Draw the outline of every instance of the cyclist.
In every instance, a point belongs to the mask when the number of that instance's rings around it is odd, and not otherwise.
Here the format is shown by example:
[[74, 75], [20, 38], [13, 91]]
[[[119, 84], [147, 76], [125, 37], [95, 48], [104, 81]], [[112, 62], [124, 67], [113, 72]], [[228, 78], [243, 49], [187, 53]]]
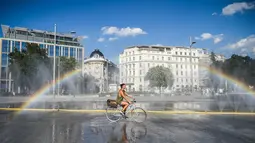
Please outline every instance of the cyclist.
[[[128, 107], [131, 102], [127, 97], [132, 98], [132, 99], [134, 98], [130, 96], [126, 93], [125, 88], [126, 90], [126, 84], [122, 83], [121, 85], [120, 83], [120, 89], [118, 93], [117, 98], [116, 100], [117, 104], [121, 105], [123, 108], [121, 112], [126, 118], [127, 118], [125, 114], [126, 112], [127, 107]], [[122, 100], [125, 99], [125, 101]]]

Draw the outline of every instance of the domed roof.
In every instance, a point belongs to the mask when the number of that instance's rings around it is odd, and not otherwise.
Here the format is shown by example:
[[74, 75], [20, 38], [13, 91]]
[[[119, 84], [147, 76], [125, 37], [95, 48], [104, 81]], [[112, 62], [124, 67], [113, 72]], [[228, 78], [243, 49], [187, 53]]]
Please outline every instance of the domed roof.
[[99, 57], [103, 57], [104, 59], [104, 56], [102, 52], [98, 49], [96, 49], [90, 54], [90, 58], [95, 57], [96, 57], [97, 54]]

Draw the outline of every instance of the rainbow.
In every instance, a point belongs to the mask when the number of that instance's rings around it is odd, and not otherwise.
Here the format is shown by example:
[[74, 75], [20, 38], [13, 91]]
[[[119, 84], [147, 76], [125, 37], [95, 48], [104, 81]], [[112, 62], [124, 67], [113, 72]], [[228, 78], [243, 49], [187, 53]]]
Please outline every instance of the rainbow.
[[27, 108], [35, 101], [39, 99], [44, 95], [49, 92], [50, 89], [54, 86], [61, 83], [61, 82], [65, 81], [70, 78], [80, 73], [82, 71], [79, 69], [78, 69], [68, 72], [59, 78], [55, 80], [57, 81], [54, 84], [54, 80], [52, 83], [44, 85], [43, 87], [38, 90], [24, 103], [22, 105], [20, 108], [23, 109]]
[[215, 68], [207, 66], [201, 65], [198, 66], [205, 69], [206, 69], [206, 70], [215, 75], [219, 77], [224, 79], [233, 84], [235, 84], [241, 89], [245, 91], [249, 94], [251, 95], [255, 95], [255, 91], [249, 88], [249, 86], [248, 86], [244, 83], [236, 78], [221, 71]]

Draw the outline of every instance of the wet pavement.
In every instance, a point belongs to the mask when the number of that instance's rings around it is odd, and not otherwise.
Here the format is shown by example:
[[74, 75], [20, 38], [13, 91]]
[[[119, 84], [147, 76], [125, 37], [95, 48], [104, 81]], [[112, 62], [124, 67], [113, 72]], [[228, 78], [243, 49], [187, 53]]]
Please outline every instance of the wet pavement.
[[146, 122], [142, 124], [135, 123], [123, 120], [117, 123], [109, 123], [103, 113], [97, 113], [91, 114], [85, 113], [45, 112], [27, 112], [19, 115], [15, 115], [11, 112], [0, 111], [0, 143], [91, 143], [109, 143], [124, 142], [129, 143], [133, 142], [142, 143], [255, 143], [255, 116], [228, 116], [224, 115], [220, 116], [198, 115], [183, 115], [149, 114]]

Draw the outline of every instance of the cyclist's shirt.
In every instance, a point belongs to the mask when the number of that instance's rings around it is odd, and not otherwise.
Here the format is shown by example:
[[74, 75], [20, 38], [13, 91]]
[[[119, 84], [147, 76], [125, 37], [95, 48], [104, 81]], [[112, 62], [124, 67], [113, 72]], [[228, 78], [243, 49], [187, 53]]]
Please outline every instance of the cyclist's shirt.
[[122, 91], [125, 95], [125, 90], [124, 90], [120, 89], [117, 96], [116, 102], [119, 104], [123, 101], [123, 98], [120, 93], [121, 91], [122, 90]]

